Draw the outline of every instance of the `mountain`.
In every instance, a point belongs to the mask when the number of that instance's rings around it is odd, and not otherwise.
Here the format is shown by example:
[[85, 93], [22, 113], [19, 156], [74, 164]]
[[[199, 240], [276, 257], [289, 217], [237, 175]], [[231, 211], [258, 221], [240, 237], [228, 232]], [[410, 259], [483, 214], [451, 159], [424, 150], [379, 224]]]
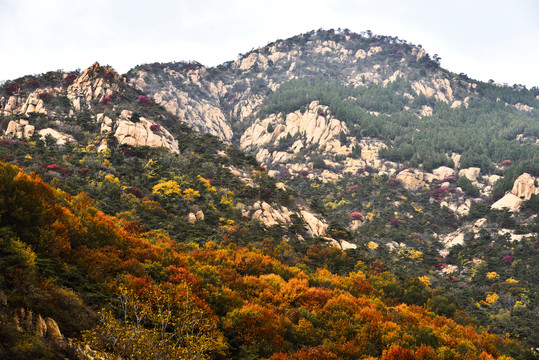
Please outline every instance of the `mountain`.
[[322, 358], [534, 358], [524, 347], [537, 347], [537, 292], [539, 160], [539, 90], [482, 83], [441, 68], [438, 55], [431, 57], [420, 47], [397, 38], [321, 30], [274, 42], [212, 69], [195, 62], [139, 65], [124, 75], [96, 63], [83, 72], [51, 72], [7, 82], [1, 87], [0, 204], [0, 318], [4, 327], [0, 355], [9, 358], [98, 358], [113, 354], [127, 358], [260, 358], [283, 359]]

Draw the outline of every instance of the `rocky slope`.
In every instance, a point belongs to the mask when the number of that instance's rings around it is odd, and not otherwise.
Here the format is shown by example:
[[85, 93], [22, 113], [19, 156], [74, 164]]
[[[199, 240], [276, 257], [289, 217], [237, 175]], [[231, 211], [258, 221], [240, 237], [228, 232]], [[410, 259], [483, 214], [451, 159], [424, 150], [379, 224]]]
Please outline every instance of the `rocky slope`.
[[[39, 80], [35, 80], [37, 88], [24, 92], [6, 93], [0, 100], [5, 105], [2, 110], [4, 117], [14, 118], [8, 124], [4, 132], [6, 136], [22, 139], [31, 137], [35, 134], [42, 138], [50, 136], [60, 145], [70, 142], [76, 142], [76, 137], [61, 130], [66, 130], [72, 133], [79, 132], [79, 128], [67, 128], [66, 123], [81, 124], [83, 115], [85, 121], [97, 126], [101, 134], [112, 134], [119, 144], [138, 146], [164, 147], [178, 153], [178, 144], [171, 134], [154, 120], [139, 116], [133, 117], [133, 111], [123, 108], [126, 104], [119, 105], [115, 104], [116, 97], [126, 89], [125, 78], [116, 73], [112, 68], [101, 66], [95, 63], [78, 76], [74, 74], [57, 74], [59, 78], [53, 86], [43, 87], [39, 85]], [[141, 95], [143, 98], [134, 98], [130, 100], [142, 107], [150, 106], [151, 100]], [[38, 121], [41, 119], [53, 119], [56, 121]], [[127, 106], [131, 109], [136, 110], [136, 106]], [[22, 117], [29, 117], [30, 119], [16, 119]]]

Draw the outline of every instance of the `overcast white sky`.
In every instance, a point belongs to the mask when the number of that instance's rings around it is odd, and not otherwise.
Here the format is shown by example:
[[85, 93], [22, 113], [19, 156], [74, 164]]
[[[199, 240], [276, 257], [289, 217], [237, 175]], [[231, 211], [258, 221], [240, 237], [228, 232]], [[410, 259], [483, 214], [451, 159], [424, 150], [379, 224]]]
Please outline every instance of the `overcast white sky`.
[[87, 67], [95, 61], [113, 66], [121, 74], [140, 63], [195, 60], [209, 66], [236, 59], [238, 55], [278, 39], [283, 39], [315, 29], [347, 28], [355, 32], [370, 30], [376, 34], [395, 36], [415, 44], [421, 44], [431, 55], [439, 54], [443, 68], [458, 73], [463, 72], [472, 78], [485, 81], [492, 79], [500, 83], [523, 84], [528, 87], [539, 86], [539, 0], [533, 0], [252, 0], [219, 1], [211, 0], [0, 0], [0, 80], [12, 79], [25, 75], [60, 69], [67, 71]]

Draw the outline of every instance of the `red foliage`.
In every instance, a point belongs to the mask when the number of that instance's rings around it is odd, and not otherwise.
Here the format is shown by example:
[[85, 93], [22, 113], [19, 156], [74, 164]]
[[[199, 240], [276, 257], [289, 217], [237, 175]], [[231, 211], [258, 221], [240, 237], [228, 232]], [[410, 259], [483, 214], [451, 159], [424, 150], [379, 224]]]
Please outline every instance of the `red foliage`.
[[4, 89], [4, 93], [8, 96], [11, 96], [19, 90], [21, 85], [19, 83], [15, 82], [8, 84], [8, 86]]
[[109, 97], [104, 97], [102, 101], [104, 105], [112, 104], [113, 102], [113, 100]]
[[149, 98], [143, 95], [140, 95], [136, 101], [140, 106], [146, 107], [150, 107], [152, 104], [152, 100]]
[[150, 126], [150, 130], [153, 132], [160, 132], [161, 130], [161, 126], [158, 124], [153, 124]]
[[512, 264], [513, 260], [511, 256], [509, 255], [505, 255], [502, 259], [503, 263], [508, 266]]
[[139, 188], [133, 187], [129, 187], [125, 190], [129, 193], [132, 194], [138, 198], [143, 198], [143, 193]]
[[42, 92], [37, 95], [39, 99], [44, 100], [42, 101], [47, 101], [51, 99], [52, 99], [53, 95], [55, 91], [54, 90], [52, 91], [48, 91]]
[[501, 162], [501, 165], [504, 166], [508, 166], [512, 164], [512, 161], [510, 160], [505, 160]]
[[404, 220], [394, 219], [389, 222], [390, 225], [397, 228], [406, 223]]
[[66, 86], [66, 87], [72, 84], [74, 84], [73, 83], [77, 77], [78, 76], [74, 74], [70, 74], [66, 76], [63, 81], [64, 82], [64, 86]]
[[363, 220], [364, 218], [362, 214], [359, 212], [355, 211], [351, 213], [350, 212], [349, 218], [353, 220]]
[[378, 260], [374, 260], [369, 266], [370, 270], [375, 274], [377, 275], [381, 273], [386, 270], [384, 263]]
[[314, 347], [304, 347], [296, 353], [292, 355], [281, 353], [274, 354], [269, 360], [325, 360], [337, 360], [340, 358], [331, 351], [328, 346], [321, 345]]

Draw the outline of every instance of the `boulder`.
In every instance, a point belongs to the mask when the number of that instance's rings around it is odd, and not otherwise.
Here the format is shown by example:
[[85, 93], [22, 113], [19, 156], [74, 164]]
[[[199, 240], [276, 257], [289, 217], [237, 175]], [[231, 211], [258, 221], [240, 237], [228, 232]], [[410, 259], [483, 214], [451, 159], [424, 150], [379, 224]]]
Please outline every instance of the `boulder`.
[[53, 339], [62, 339], [63, 337], [56, 322], [51, 318], [47, 317], [45, 320], [47, 327], [46, 337]]
[[441, 180], [449, 176], [451, 176], [455, 174], [455, 170], [451, 168], [444, 166], [442, 166], [432, 171], [435, 176], [440, 180]]
[[459, 172], [459, 177], [464, 176], [473, 182], [476, 181], [478, 176], [480, 172], [480, 168], [475, 167], [471, 167], [466, 169], [461, 169]]
[[39, 130], [38, 133], [43, 141], [44, 140], [45, 140], [47, 136], [50, 136], [55, 139], [57, 144], [59, 145], [63, 145], [67, 143], [67, 142], [71, 142], [76, 143], [76, 141], [74, 137], [70, 135], [63, 133], [51, 128], [47, 128], [45, 129]]
[[520, 206], [523, 201], [522, 199], [512, 193], [507, 193], [506, 195], [497, 201], [493, 204], [492, 204], [491, 208], [494, 209], [502, 210], [502, 209], [506, 208], [510, 211], [517, 211], [520, 207]]
[[37, 335], [40, 337], [45, 337], [47, 333], [47, 325], [45, 320], [38, 314], [38, 315], [36, 319], [35, 330], [36, 335]]
[[[140, 117], [136, 123], [131, 120], [132, 112], [127, 110], [123, 110], [118, 120], [117, 127], [114, 134], [120, 144], [124, 144], [136, 146], [164, 147], [174, 152], [179, 154], [179, 147], [176, 140], [164, 127], [158, 126], [156, 129], [154, 123], [142, 117]], [[107, 121], [106, 118], [102, 121]]]
[[539, 194], [539, 187], [535, 187], [536, 179], [529, 174], [528, 173], [524, 173], [517, 178], [514, 183], [511, 193], [519, 198], [523, 200], [529, 200], [532, 194]]
[[205, 216], [203, 212], [201, 211], [203, 210], [200, 210], [195, 213], [195, 215], [197, 220], [204, 220]]
[[189, 223], [195, 223], [197, 219], [195, 214], [193, 213], [189, 213], [187, 217], [188, 224]]
[[323, 236], [326, 234], [327, 228], [328, 226], [311, 213], [307, 211], [303, 210], [302, 209], [301, 214], [306, 223], [309, 230], [309, 231], [313, 237], [319, 236]]
[[410, 190], [414, 190], [425, 185], [424, 180], [423, 182], [424, 177], [423, 173], [417, 170], [411, 169], [406, 170], [402, 171], [395, 177], [403, 183], [404, 187]]

